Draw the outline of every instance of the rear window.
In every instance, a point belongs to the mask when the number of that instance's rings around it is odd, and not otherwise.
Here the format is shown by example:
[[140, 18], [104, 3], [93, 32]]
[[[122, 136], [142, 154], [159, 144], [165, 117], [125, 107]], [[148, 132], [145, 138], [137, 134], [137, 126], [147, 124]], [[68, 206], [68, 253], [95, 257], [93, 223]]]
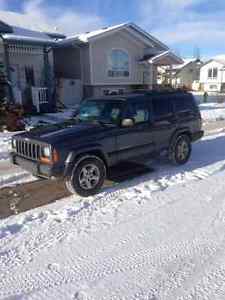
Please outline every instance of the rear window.
[[182, 95], [180, 96], [175, 96], [173, 100], [174, 106], [176, 112], [180, 112], [191, 111], [196, 110], [196, 105], [194, 99], [191, 95]]
[[152, 100], [153, 110], [155, 118], [155, 119], [159, 119], [167, 116], [171, 114], [172, 112], [172, 105], [171, 100], [169, 96], [160, 96], [158, 97], [154, 97]]

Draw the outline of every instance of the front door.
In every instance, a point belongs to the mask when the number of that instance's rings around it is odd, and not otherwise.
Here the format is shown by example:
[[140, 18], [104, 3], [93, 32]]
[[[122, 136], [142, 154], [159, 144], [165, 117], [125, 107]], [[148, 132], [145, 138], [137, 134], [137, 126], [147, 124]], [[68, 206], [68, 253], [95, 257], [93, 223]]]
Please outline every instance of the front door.
[[144, 155], [149, 154], [154, 151], [153, 137], [152, 136], [150, 122], [150, 112], [148, 102], [136, 102], [128, 104], [127, 111], [125, 114], [125, 118], [132, 118], [136, 124], [132, 127], [126, 128], [121, 128], [118, 133], [117, 139], [118, 159], [119, 161], [131, 159], [137, 157]]

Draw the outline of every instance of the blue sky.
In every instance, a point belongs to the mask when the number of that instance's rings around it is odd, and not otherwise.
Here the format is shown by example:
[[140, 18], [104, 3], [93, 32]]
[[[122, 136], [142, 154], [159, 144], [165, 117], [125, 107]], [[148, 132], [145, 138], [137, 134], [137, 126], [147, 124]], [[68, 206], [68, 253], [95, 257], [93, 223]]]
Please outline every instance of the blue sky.
[[184, 57], [193, 57], [194, 49], [199, 48], [202, 57], [209, 57], [225, 53], [225, 0], [24, 0], [0, 0], [0, 7], [3, 9], [12, 10], [33, 15], [41, 20], [41, 22], [46, 22], [62, 31], [71, 35], [78, 32], [89, 31], [101, 27], [131, 21], [139, 25], [164, 42], [177, 52]]

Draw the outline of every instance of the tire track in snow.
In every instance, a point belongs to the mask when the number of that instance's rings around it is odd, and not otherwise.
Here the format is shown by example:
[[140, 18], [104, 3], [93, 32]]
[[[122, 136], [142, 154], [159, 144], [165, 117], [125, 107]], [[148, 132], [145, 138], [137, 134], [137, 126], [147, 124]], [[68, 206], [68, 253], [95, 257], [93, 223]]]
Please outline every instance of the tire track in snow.
[[[18, 276], [3, 276], [0, 285], [0, 297], [7, 297], [19, 294], [29, 294], [37, 291], [41, 299], [47, 299], [51, 293], [51, 289], [69, 283], [76, 283], [78, 286], [85, 282], [89, 282], [89, 285], [95, 284], [105, 277], [116, 276], [121, 273], [125, 274], [136, 271], [144, 272], [142, 270], [148, 268], [148, 273], [156, 275], [157, 290], [156, 300], [160, 294], [170, 293], [175, 289], [179, 288], [186, 279], [192, 275], [196, 267], [195, 262], [191, 263], [193, 257], [203, 257], [204, 257], [200, 264], [204, 264], [220, 249], [221, 245], [211, 245], [206, 237], [192, 241], [186, 241], [169, 244], [164, 244], [154, 249], [140, 249], [124, 256], [119, 256], [103, 260], [99, 257], [93, 261], [91, 259], [83, 261], [82, 270], [76, 260], [71, 260], [62, 268], [52, 265], [50, 265], [47, 271], [42, 271], [35, 273], [29, 273], [29, 271]], [[173, 270], [167, 273], [166, 276], [157, 282], [157, 275], [161, 270], [170, 269], [170, 265], [181, 265], [173, 274]], [[189, 263], [184, 264], [184, 260]], [[183, 255], [179, 256], [180, 252]], [[48, 289], [48, 294], [46, 294]]]
[[[74, 210], [72, 209], [67, 212], [67, 216], [60, 221], [60, 217], [48, 215], [43, 215], [43, 220], [38, 235], [32, 235], [29, 240], [24, 242], [24, 246], [21, 247], [20, 243], [9, 250], [14, 252], [14, 257], [6, 251], [0, 251], [0, 258], [1, 268], [5, 269], [10, 269], [25, 264], [27, 260], [23, 261], [24, 252], [28, 253], [30, 261], [43, 250], [42, 249], [48, 248], [49, 249], [59, 242], [66, 238], [69, 235], [74, 234], [78, 235], [86, 230], [90, 230], [91, 225], [91, 216], [97, 212], [104, 213], [104, 209], [111, 207], [116, 211], [122, 202], [129, 201], [133, 193], [136, 200], [140, 204], [144, 201], [150, 201], [152, 193], [158, 192], [166, 189], [169, 185], [165, 186], [160, 179], [152, 184], [153, 181], [141, 183], [145, 180], [146, 176], [142, 176], [142, 178], [138, 178], [139, 183], [133, 188], [130, 182], [125, 183], [114, 188], [110, 188], [108, 192], [104, 192], [89, 200], [82, 200], [78, 198], [81, 202], [81, 207]], [[191, 175], [188, 180], [202, 180], [212, 175], [203, 170], [196, 170]], [[152, 210], [157, 209], [169, 204], [171, 200], [169, 199], [160, 198], [158, 203], [156, 203]], [[41, 228], [45, 226], [45, 222], [49, 217], [56, 221], [44, 232]], [[8, 239], [7, 236], [0, 240], [0, 245], [3, 246], [8, 244]], [[21, 231], [28, 222], [26, 220], [21, 225]], [[216, 172], [222, 169], [221, 164]], [[180, 179], [178, 184], [182, 184], [182, 179]], [[11, 236], [12, 239], [16, 245], [15, 239]], [[0, 236], [3, 229], [4, 231], [4, 226], [0, 232]], [[170, 186], [175, 185], [173, 181]], [[126, 189], [126, 193], [122, 192]], [[70, 227], [72, 223], [73, 228]]]

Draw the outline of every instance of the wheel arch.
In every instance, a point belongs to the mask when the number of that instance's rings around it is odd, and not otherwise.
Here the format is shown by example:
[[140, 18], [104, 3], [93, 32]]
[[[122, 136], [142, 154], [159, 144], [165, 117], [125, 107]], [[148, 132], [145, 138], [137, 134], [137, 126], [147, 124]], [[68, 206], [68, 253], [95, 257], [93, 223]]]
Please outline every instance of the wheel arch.
[[68, 156], [66, 161], [65, 166], [64, 177], [65, 177], [71, 174], [73, 169], [74, 169], [74, 166], [79, 164], [82, 160], [92, 156], [99, 157], [97, 158], [101, 159], [104, 163], [107, 171], [109, 164], [109, 163], [107, 155], [99, 148], [88, 148], [90, 149], [85, 149], [78, 151], [71, 151]]
[[190, 139], [192, 142], [192, 135], [189, 128], [181, 128], [183, 129], [179, 129], [175, 131], [171, 137], [169, 144], [170, 145], [174, 142], [175, 138], [176, 140], [178, 136], [183, 135], [187, 135]]

